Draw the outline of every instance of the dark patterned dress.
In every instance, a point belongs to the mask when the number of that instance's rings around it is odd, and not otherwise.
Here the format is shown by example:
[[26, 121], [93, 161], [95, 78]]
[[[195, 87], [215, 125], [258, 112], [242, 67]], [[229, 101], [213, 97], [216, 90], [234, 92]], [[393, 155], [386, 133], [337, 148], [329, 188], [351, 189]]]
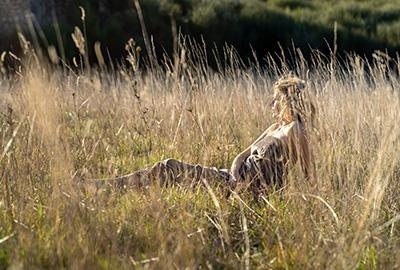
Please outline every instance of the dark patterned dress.
[[[99, 187], [108, 184], [118, 188], [141, 187], [147, 187], [153, 183], [157, 183], [162, 186], [180, 185], [193, 186], [202, 183], [203, 179], [212, 184], [219, 184], [234, 190], [236, 183], [228, 169], [218, 169], [214, 167], [207, 167], [196, 164], [187, 163], [174, 159], [167, 159], [157, 163], [151, 167], [136, 171], [136, 172], [109, 180], [97, 180], [96, 184]], [[240, 178], [235, 181], [249, 183], [252, 189], [253, 194], [257, 199], [261, 193], [270, 190], [280, 189], [283, 185], [284, 178], [286, 174], [286, 165], [288, 158], [288, 152], [287, 145], [280, 139], [271, 136], [267, 136], [252, 146], [252, 151], [248, 158], [244, 161], [239, 170]]]
[[276, 190], [282, 188], [284, 183], [284, 178], [287, 173], [288, 149], [287, 144], [280, 139], [270, 136], [266, 136], [252, 147], [252, 151], [250, 155], [241, 166], [239, 172], [241, 178], [240, 181], [249, 182], [255, 197], [258, 197], [261, 192], [271, 189], [275, 189]]

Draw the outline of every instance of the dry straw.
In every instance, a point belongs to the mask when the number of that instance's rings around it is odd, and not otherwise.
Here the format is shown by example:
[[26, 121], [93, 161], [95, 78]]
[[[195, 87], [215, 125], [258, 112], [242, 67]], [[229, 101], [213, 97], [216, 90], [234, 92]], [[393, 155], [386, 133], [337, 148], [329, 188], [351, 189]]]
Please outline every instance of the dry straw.
[[[2, 101], [0, 119], [0, 185], [0, 231], [1, 247], [0, 266], [19, 265], [23, 268], [128, 269], [135, 267], [162, 269], [235, 268], [239, 265], [244, 269], [286, 268], [313, 269], [395, 268], [400, 265], [399, 199], [400, 145], [398, 74], [392, 67], [400, 65], [398, 60], [377, 54], [373, 61], [368, 61], [358, 56], [349, 56], [345, 65], [337, 62], [332, 69], [331, 61], [316, 53], [307, 62], [299, 51], [292, 52], [296, 60], [292, 66], [270, 55], [265, 57], [265, 68], [255, 65], [245, 66], [231, 47], [224, 48], [225, 56], [214, 59], [219, 65], [218, 73], [207, 64], [205, 47], [187, 39], [179, 47], [179, 61], [168, 60], [142, 73], [136, 45], [130, 41], [128, 48], [129, 67], [122, 67], [109, 74], [105, 69], [94, 72], [66, 67], [62, 70], [35, 57], [20, 58], [8, 52], [6, 58], [17, 63], [17, 69], [0, 81]], [[75, 179], [110, 178], [149, 166], [160, 160], [170, 157], [222, 168], [229, 168], [234, 157], [275, 121], [270, 104], [273, 99], [274, 82], [289, 70], [308, 82], [305, 90], [317, 109], [315, 129], [309, 131], [309, 140], [314, 149], [318, 189], [308, 186], [298, 166], [288, 174], [286, 187], [278, 193], [265, 194], [262, 201], [256, 203], [247, 191], [227, 197], [225, 192], [206, 179], [196, 188], [180, 183], [173, 187], [160, 187], [155, 184], [144, 190], [106, 190], [95, 194], [88, 190], [78, 190]], [[84, 34], [76, 27], [73, 37], [81, 57], [88, 54]], [[103, 63], [97, 45], [98, 63]]]

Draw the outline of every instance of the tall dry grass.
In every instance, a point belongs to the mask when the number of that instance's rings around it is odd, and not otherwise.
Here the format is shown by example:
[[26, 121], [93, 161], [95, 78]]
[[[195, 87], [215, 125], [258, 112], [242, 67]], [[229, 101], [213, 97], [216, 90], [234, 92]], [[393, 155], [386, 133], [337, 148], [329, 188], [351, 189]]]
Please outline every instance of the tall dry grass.
[[[66, 268], [79, 269], [150, 268], [161, 269], [204, 268], [366, 269], [399, 268], [400, 228], [399, 191], [400, 164], [399, 89], [398, 59], [389, 59], [378, 53], [370, 63], [357, 56], [350, 56], [341, 64], [335, 63], [316, 52], [311, 61], [306, 61], [298, 51], [289, 59], [282, 55], [279, 60], [270, 56], [246, 66], [232, 48], [226, 48], [224, 54], [217, 58], [218, 70], [214, 72], [209, 66], [204, 48], [188, 41], [173, 62], [167, 62], [147, 71], [138, 68], [135, 48], [127, 48], [132, 66], [115, 69], [61, 69], [28, 56], [20, 62], [18, 71], [3, 76], [1, 81], [0, 150], [1, 195], [0, 204], [0, 268]], [[308, 91], [317, 108], [317, 118], [309, 132], [316, 159], [318, 190], [309, 189], [297, 169], [291, 172], [286, 190], [281, 195], [273, 194], [256, 203], [250, 193], [236, 194], [227, 199], [224, 192], [211, 186], [161, 188], [156, 185], [145, 191], [129, 190], [123, 192], [112, 190], [99, 194], [78, 190], [73, 179], [111, 177], [134, 171], [169, 157], [212, 166], [228, 168], [234, 157], [273, 122], [270, 104], [272, 95], [271, 86], [275, 79], [290, 69], [307, 80]]]

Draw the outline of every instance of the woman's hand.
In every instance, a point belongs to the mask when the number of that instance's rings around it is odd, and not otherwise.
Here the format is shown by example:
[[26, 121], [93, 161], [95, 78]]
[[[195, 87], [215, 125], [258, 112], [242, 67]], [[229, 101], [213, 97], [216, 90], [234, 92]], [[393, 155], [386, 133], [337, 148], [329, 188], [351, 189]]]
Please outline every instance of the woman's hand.
[[251, 150], [251, 146], [249, 146], [249, 147], [236, 156], [232, 163], [231, 169], [231, 173], [234, 178], [235, 181], [240, 181], [240, 169], [242, 166], [244, 161], [250, 156]]
[[240, 159], [238, 155], [234, 160], [231, 167], [230, 171], [233, 178], [232, 180], [235, 182], [241, 181], [240, 180], [240, 173], [239, 173], [241, 165], [242, 165], [243, 161], [243, 160]]

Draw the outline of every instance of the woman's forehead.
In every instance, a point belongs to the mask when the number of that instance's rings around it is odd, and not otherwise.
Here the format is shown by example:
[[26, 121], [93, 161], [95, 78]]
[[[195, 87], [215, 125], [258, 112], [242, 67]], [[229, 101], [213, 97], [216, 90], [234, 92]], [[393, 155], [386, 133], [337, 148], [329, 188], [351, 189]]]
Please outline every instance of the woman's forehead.
[[286, 87], [294, 85], [305, 85], [305, 81], [300, 79], [301, 78], [294, 77], [293, 78], [281, 79], [276, 82], [276, 83], [277, 86], [281, 86]]

